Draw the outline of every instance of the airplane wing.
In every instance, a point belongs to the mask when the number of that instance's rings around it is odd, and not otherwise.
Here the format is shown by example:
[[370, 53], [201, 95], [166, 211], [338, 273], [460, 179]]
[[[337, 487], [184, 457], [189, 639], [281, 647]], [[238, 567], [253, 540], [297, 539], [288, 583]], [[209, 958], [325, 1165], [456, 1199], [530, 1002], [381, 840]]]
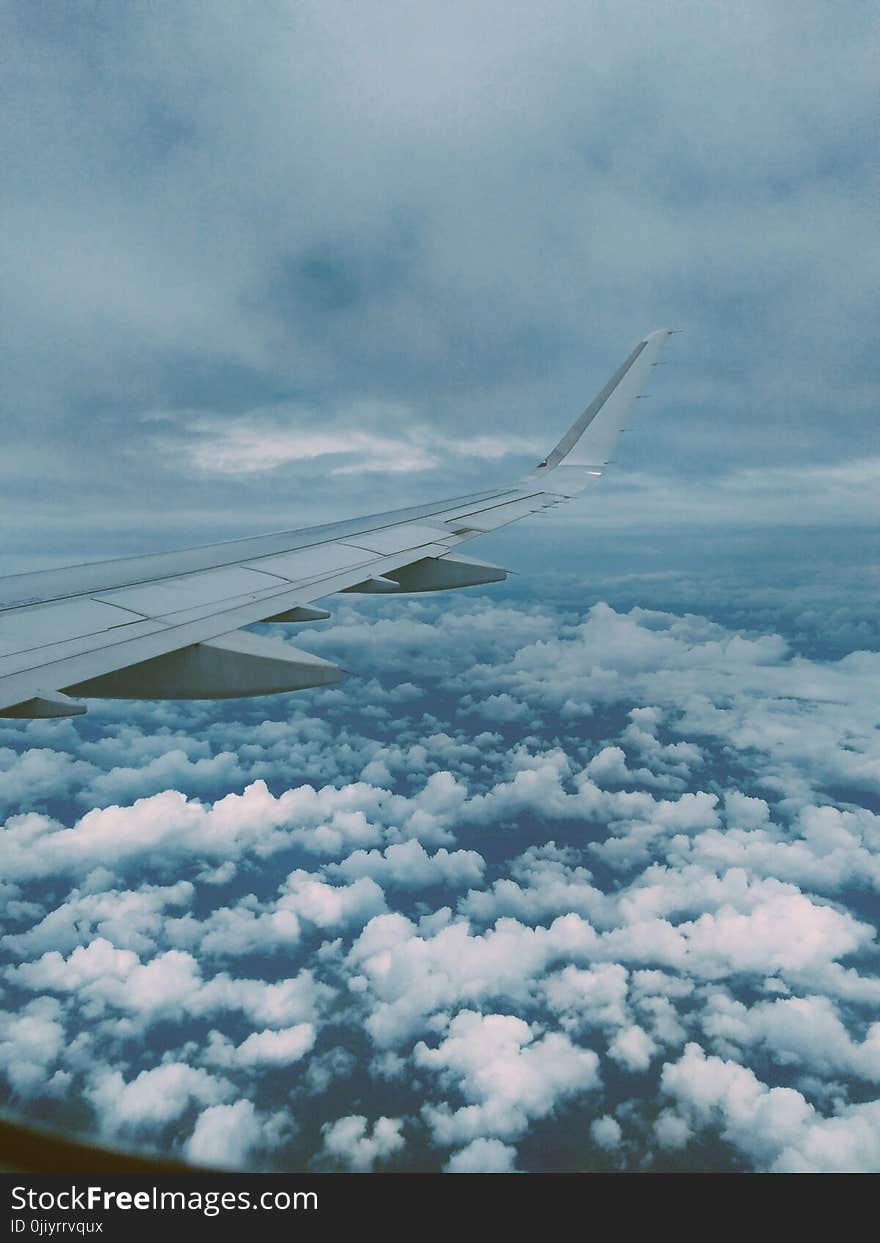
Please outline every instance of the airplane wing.
[[0, 717], [29, 718], [79, 715], [87, 710], [82, 698], [200, 699], [252, 696], [332, 684], [344, 675], [336, 665], [286, 644], [242, 629], [254, 623], [268, 621], [300, 623], [330, 616], [314, 603], [338, 592], [371, 593], [421, 592], [483, 584], [505, 579], [508, 571], [458, 552], [466, 541], [571, 499], [603, 474], [625, 420], [643, 391], [669, 332], [661, 329], [642, 340], [546, 458], [529, 475], [505, 487], [340, 522], [161, 554], [102, 562], [0, 578]]

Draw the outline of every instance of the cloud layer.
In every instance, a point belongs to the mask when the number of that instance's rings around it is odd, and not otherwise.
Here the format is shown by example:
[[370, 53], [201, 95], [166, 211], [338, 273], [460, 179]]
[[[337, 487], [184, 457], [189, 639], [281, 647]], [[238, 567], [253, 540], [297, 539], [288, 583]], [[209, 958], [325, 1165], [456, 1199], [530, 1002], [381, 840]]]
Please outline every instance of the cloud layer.
[[[513, 474], [547, 449], [644, 331], [667, 324], [687, 329], [647, 405], [655, 407], [620, 455], [627, 478], [611, 504], [618, 522], [660, 510], [664, 522], [804, 521], [804, 490], [825, 514], [872, 521], [859, 499], [877, 473], [871, 433], [877, 374], [869, 332], [877, 289], [871, 161], [875, 84], [870, 19], [863, 4], [801, 4], [795, 13], [758, 0], [736, 8], [687, 0], [649, 11], [631, 4], [485, 1], [421, 6], [270, 3], [241, 12], [194, 4], [99, 13], [51, 12], [22, 0], [3, 7], [8, 66], [3, 124], [5, 273], [4, 389], [9, 421], [3, 467], [3, 517], [20, 559], [102, 554], [309, 522], [342, 512], [369, 512], [379, 472], [404, 502], [420, 499], [428, 482], [442, 495]], [[710, 478], [712, 484], [683, 499], [683, 487]]]
[[334, 628], [309, 633], [308, 643], [373, 671], [368, 684], [303, 696], [232, 705], [105, 705], [80, 723], [38, 722], [4, 731], [7, 815], [1, 842], [7, 929], [0, 1059], [12, 1106], [114, 1141], [170, 1149], [199, 1162], [263, 1168], [442, 1169], [734, 1168], [839, 1170], [876, 1168], [880, 1132], [874, 1099], [880, 1071], [875, 919], [878, 870], [877, 653], [863, 650], [820, 660], [780, 633], [738, 630], [704, 617], [597, 604], [585, 612], [480, 598], [343, 605]]

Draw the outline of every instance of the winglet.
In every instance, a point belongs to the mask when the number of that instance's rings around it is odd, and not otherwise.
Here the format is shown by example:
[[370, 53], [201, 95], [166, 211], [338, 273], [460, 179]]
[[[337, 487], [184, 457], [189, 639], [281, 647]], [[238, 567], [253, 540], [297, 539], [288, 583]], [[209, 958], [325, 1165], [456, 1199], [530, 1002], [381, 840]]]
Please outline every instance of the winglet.
[[565, 460], [567, 464], [589, 467], [600, 473], [610, 459], [627, 416], [647, 383], [660, 349], [674, 330], [660, 329], [641, 339], [624, 362], [534, 472], [532, 478], [546, 474]]

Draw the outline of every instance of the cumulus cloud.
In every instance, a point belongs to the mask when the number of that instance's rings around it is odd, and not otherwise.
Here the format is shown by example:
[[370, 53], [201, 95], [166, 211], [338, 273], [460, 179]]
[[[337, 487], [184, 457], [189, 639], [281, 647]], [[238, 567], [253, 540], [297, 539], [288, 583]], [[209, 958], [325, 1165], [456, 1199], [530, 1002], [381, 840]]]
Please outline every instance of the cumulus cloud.
[[63, 952], [89, 943], [96, 938], [103, 938], [118, 947], [139, 952], [155, 948], [165, 923], [166, 910], [189, 905], [195, 890], [190, 882], [182, 881], [167, 887], [145, 885], [136, 890], [107, 889], [91, 893], [73, 889], [66, 899], [23, 934], [7, 934], [3, 942], [12, 952], [27, 956], [53, 950]]
[[674, 1151], [684, 1148], [692, 1137], [692, 1130], [688, 1122], [685, 1118], [671, 1110], [666, 1109], [661, 1111], [653, 1125], [653, 1134], [662, 1149]]
[[697, 1125], [716, 1121], [724, 1137], [759, 1164], [776, 1172], [875, 1172], [880, 1158], [880, 1109], [877, 1102], [848, 1106], [832, 1117], [822, 1118], [798, 1090], [781, 1087], [768, 1088], [750, 1069], [732, 1061], [706, 1055], [698, 1045], [690, 1044], [679, 1062], [665, 1065], [661, 1079], [663, 1090], [675, 1098]]
[[652, 1058], [657, 1051], [657, 1047], [654, 1042], [643, 1028], [635, 1024], [619, 1030], [611, 1042], [608, 1049], [609, 1056], [623, 1068], [631, 1072], [646, 1071]]
[[45, 748], [30, 748], [21, 752], [3, 746], [0, 750], [0, 771], [2, 778], [0, 805], [7, 808], [23, 804], [41, 806], [51, 799], [67, 794], [74, 786], [92, 776], [95, 770], [87, 761], [79, 760], [68, 754]]
[[213, 1065], [256, 1070], [265, 1067], [284, 1067], [299, 1061], [314, 1047], [316, 1036], [315, 1026], [310, 1023], [303, 1023], [290, 1027], [252, 1032], [237, 1048], [219, 1032], [211, 1031], [205, 1061]]
[[215, 957], [238, 956], [253, 952], [267, 953], [280, 952], [297, 944], [301, 934], [301, 924], [295, 913], [276, 904], [273, 909], [262, 910], [257, 899], [250, 895], [232, 907], [222, 907], [215, 910], [205, 919], [200, 920], [190, 915], [166, 923], [166, 935], [176, 946], [189, 949], [197, 947], [202, 954]]
[[583, 1093], [599, 1085], [598, 1058], [593, 1051], [575, 1046], [563, 1034], [551, 1032], [537, 1039], [532, 1028], [518, 1017], [495, 1014], [485, 1015], [462, 1009], [448, 1025], [448, 1033], [436, 1049], [419, 1042], [415, 1049], [415, 1062], [454, 1082], [468, 1103], [455, 1111], [447, 1105], [426, 1105], [423, 1113], [437, 1141], [442, 1144], [466, 1143], [478, 1138], [512, 1139], [522, 1135], [530, 1121], [552, 1113], [557, 1104], [576, 1093]]
[[556, 1014], [565, 1030], [578, 1031], [598, 1026], [618, 1030], [629, 1022], [630, 1013], [627, 1001], [629, 986], [627, 969], [620, 963], [599, 963], [588, 970], [568, 965], [561, 971], [546, 978], [544, 985], [546, 1003], [550, 1010]]
[[46, 997], [29, 1002], [20, 1014], [0, 1012], [0, 1064], [14, 1092], [24, 1098], [39, 1093], [49, 1079], [49, 1072], [64, 1047], [65, 1031], [61, 1007], [54, 999]]
[[178, 1119], [192, 1101], [202, 1104], [211, 1104], [226, 1099], [230, 1093], [230, 1085], [201, 1069], [178, 1062], [167, 1062], [151, 1070], [143, 1071], [127, 1083], [120, 1071], [98, 1071], [87, 1089], [87, 1095], [94, 1106], [106, 1133], [113, 1135], [121, 1131], [136, 1131], [142, 1128], [154, 1128]]
[[356, 850], [340, 864], [331, 866], [328, 870], [350, 880], [367, 876], [384, 886], [422, 889], [445, 883], [451, 887], [481, 884], [486, 861], [475, 851], [450, 851], [442, 847], [433, 855], [429, 855], [419, 840], [411, 839], [406, 842], [390, 844], [384, 852]]
[[596, 934], [588, 923], [575, 914], [561, 916], [548, 927], [532, 929], [510, 919], [499, 919], [492, 930], [474, 936], [467, 921], [446, 922], [422, 935], [410, 921], [399, 915], [391, 914], [374, 917], [351, 947], [348, 959], [359, 992], [373, 999], [367, 1027], [374, 1040], [382, 1046], [393, 1046], [422, 1031], [433, 1015], [456, 1003], [487, 1000], [501, 996], [522, 1001], [529, 997], [535, 977], [552, 962], [571, 957], [588, 957], [596, 942]]
[[[172, 1148], [205, 1165], [379, 1168], [402, 1150], [404, 1119], [415, 1160], [452, 1171], [529, 1168], [533, 1128], [552, 1128], [567, 1168], [580, 1168], [586, 1138], [614, 1168], [663, 1167], [713, 1135], [717, 1152], [759, 1169], [867, 1168], [876, 1120], [865, 1100], [878, 1081], [876, 935], [864, 892], [876, 886], [877, 816], [835, 781], [870, 782], [876, 744], [866, 692], [872, 664], [798, 656], [777, 636], [741, 633], [700, 616], [595, 607], [582, 616], [479, 600], [452, 603], [342, 604], [343, 639], [360, 661], [381, 654], [374, 680], [389, 716], [356, 718], [358, 698], [329, 701], [323, 721], [293, 704], [161, 707], [159, 731], [151, 740], [142, 723], [99, 717], [81, 743], [68, 724], [37, 723], [10, 750], [70, 748], [62, 799], [37, 811], [14, 803], [0, 845], [7, 871], [0, 1065], [11, 1097], [61, 1111], [75, 1096], [92, 1110], [92, 1128], [111, 1138]], [[82, 798], [115, 770], [149, 768], [168, 753], [180, 787], [77, 814]], [[458, 695], [462, 660], [470, 659], [470, 703], [503, 687], [542, 721], [527, 732], [515, 721], [475, 734], [470, 704]], [[435, 689], [392, 698], [407, 643], [417, 678]], [[339, 1090], [358, 1100], [395, 1100], [395, 1107], [339, 1117]], [[224, 792], [223, 754], [237, 757], [239, 788]], [[419, 665], [423, 630], [435, 640]]]
[[333, 855], [382, 841], [382, 826], [393, 826], [393, 833], [433, 841], [447, 838], [446, 825], [465, 798], [465, 791], [449, 773], [434, 773], [411, 799], [358, 781], [338, 789], [328, 786], [318, 791], [308, 785], [288, 790], [276, 798], [261, 779], [250, 784], [241, 794], [231, 793], [208, 806], [172, 788], [129, 805], [90, 810], [69, 829], [38, 813], [15, 816], [8, 822], [2, 845], [3, 862], [11, 879], [28, 880], [55, 874], [85, 875], [99, 865], [123, 872], [140, 866], [145, 859], [161, 856], [170, 870], [172, 863], [196, 859], [226, 861], [251, 852], [263, 858], [296, 845], [318, 855]]
[[361, 1115], [351, 1115], [326, 1124], [321, 1128], [324, 1138], [323, 1155], [334, 1163], [352, 1171], [363, 1172], [373, 1169], [377, 1163], [383, 1163], [404, 1147], [405, 1141], [402, 1131], [402, 1119], [379, 1117], [370, 1128], [367, 1118]]
[[279, 1026], [315, 1018], [323, 1000], [333, 992], [324, 984], [318, 983], [309, 969], [271, 983], [256, 979], [234, 978], [223, 972], [204, 979], [194, 957], [185, 951], [168, 950], [143, 963], [133, 951], [117, 949], [101, 937], [77, 948], [65, 959], [56, 951], [48, 951], [37, 960], [6, 969], [7, 978], [22, 988], [76, 995], [88, 1014], [99, 1016], [112, 1009], [123, 1011], [143, 1026], [183, 1015], [200, 1017], [222, 1011], [240, 1012], [253, 1020]]
[[386, 909], [384, 891], [370, 876], [362, 876], [347, 885], [334, 886], [316, 879], [308, 872], [298, 871], [291, 874], [285, 883], [284, 908], [322, 929], [353, 925], [361, 926], [373, 917]]
[[834, 1001], [826, 996], [788, 997], [749, 1006], [722, 995], [709, 999], [702, 1022], [703, 1030], [723, 1048], [759, 1047], [781, 1065], [801, 1065], [823, 1076], [834, 1074], [854, 1076], [870, 1082], [880, 1082], [880, 1022], [871, 1023], [862, 1040], [855, 1040], [842, 1021]]
[[495, 1139], [477, 1138], [451, 1156], [444, 1167], [445, 1171], [451, 1173], [508, 1173], [515, 1172], [516, 1150], [513, 1146], [504, 1144], [499, 1140]]
[[622, 1129], [618, 1121], [610, 1115], [604, 1115], [590, 1123], [590, 1135], [594, 1143], [606, 1150], [612, 1151], [618, 1148], [622, 1141]]
[[231, 1104], [210, 1105], [200, 1113], [192, 1133], [185, 1145], [184, 1152], [187, 1159], [194, 1164], [233, 1169], [241, 1168], [254, 1148], [258, 1147], [265, 1138], [265, 1131], [250, 1100], [240, 1099]]

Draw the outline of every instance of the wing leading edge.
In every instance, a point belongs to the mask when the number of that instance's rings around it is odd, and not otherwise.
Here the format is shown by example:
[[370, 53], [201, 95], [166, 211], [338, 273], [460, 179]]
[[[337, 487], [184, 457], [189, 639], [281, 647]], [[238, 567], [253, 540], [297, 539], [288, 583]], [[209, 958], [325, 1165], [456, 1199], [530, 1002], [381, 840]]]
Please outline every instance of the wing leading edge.
[[328, 685], [342, 678], [337, 666], [281, 642], [241, 630], [261, 620], [295, 624], [330, 615], [313, 603], [338, 592], [395, 593], [452, 589], [504, 580], [508, 571], [456, 551], [467, 541], [572, 498], [603, 474], [624, 424], [647, 383], [669, 331], [661, 330], [642, 339], [614, 375], [541, 463], [530, 474], [507, 487], [340, 522], [163, 554], [104, 562], [0, 578], [0, 717], [28, 718], [78, 715], [87, 709], [79, 697], [185, 699], [244, 697]]

